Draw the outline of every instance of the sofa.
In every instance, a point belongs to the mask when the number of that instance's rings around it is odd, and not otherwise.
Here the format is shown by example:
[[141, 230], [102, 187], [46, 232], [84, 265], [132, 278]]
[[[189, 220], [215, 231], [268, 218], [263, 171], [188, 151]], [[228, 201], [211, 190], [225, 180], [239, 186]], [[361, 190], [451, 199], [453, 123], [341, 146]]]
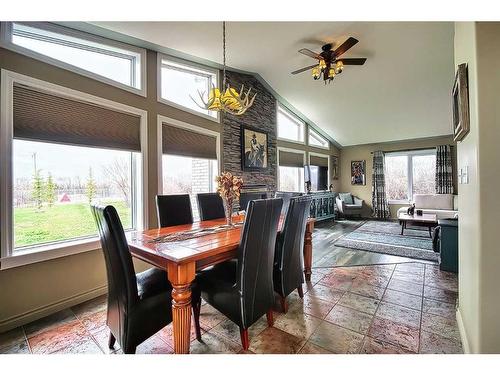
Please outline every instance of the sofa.
[[336, 199], [336, 203], [338, 212], [344, 216], [358, 215], [361, 217], [363, 206], [363, 200], [351, 195], [350, 193], [339, 193]]
[[[424, 214], [435, 214], [438, 220], [443, 219], [450, 219], [458, 217], [458, 196], [451, 194], [415, 194], [413, 197], [413, 202], [415, 205], [416, 210], [422, 210]], [[407, 212], [408, 206], [399, 209], [398, 214]]]

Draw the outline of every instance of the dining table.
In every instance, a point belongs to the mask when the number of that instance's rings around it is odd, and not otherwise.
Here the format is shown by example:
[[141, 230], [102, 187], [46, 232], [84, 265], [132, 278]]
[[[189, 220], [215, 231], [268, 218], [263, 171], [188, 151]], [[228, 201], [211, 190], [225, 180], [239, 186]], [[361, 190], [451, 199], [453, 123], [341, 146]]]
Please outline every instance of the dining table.
[[[165, 269], [172, 287], [172, 308], [173, 344], [174, 354], [189, 354], [191, 337], [191, 285], [195, 278], [197, 272], [211, 266], [237, 257], [237, 253], [244, 221], [244, 215], [234, 215], [232, 226], [227, 226], [225, 218], [195, 222], [190, 224], [180, 225], [140, 231], [131, 231], [126, 234], [129, 247], [132, 256], [161, 269]], [[305, 279], [310, 282], [312, 271], [312, 235], [315, 218], [308, 218], [305, 229], [303, 254]], [[281, 216], [278, 230], [282, 228], [284, 220]]]

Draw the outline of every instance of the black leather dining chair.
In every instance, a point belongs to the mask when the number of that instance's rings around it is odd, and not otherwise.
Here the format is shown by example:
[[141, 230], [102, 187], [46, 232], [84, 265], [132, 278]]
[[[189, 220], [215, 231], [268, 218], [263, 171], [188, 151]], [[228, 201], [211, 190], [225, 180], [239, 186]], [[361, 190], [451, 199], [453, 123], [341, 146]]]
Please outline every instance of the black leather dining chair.
[[283, 227], [277, 237], [274, 261], [273, 279], [274, 289], [280, 297], [281, 305], [284, 312], [287, 313], [287, 304], [286, 297], [297, 288], [300, 297], [303, 298], [303, 294], [302, 283], [304, 282], [303, 271], [303, 252], [305, 229], [312, 199], [307, 196], [290, 198], [288, 209]]
[[167, 278], [167, 273], [162, 270], [155, 268], [136, 274], [121, 222], [116, 209], [112, 206], [100, 206], [92, 205], [91, 209], [98, 228], [106, 266], [108, 284], [107, 325], [110, 330], [109, 347], [113, 348], [115, 341], [119, 343], [124, 353], [135, 353], [136, 347], [172, 321], [172, 287]]
[[247, 209], [248, 204], [251, 200], [266, 199], [267, 197], [267, 193], [257, 192], [241, 192], [239, 198], [239, 209], [243, 211]]
[[198, 193], [197, 196], [198, 208], [201, 221], [223, 218], [225, 217], [225, 213], [223, 201], [218, 193]]
[[[210, 269], [200, 272], [195, 278], [204, 300], [225, 315], [233, 322], [239, 326], [242, 345], [245, 350], [249, 348], [248, 328], [265, 314], [267, 315], [268, 326], [273, 326], [272, 310], [274, 303], [274, 296], [272, 280], [274, 251], [282, 203], [282, 199], [268, 199], [264, 200], [255, 200], [249, 202], [236, 259], [224, 262], [214, 266]], [[199, 317], [195, 317], [195, 325], [199, 331]]]
[[156, 202], [158, 221], [159, 227], [166, 227], [185, 224], [189, 224], [193, 223], [193, 218], [190, 198], [189, 194], [183, 194], [179, 195], [156, 195]]

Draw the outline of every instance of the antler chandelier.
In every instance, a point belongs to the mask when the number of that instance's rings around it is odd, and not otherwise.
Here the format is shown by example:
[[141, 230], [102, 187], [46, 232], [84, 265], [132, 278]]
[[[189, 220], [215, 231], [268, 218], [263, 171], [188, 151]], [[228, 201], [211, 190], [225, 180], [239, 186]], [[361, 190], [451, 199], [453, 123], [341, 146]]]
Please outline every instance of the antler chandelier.
[[192, 97], [190, 96], [197, 106], [203, 109], [211, 111], [216, 111], [230, 113], [234, 115], [242, 115], [251, 107], [257, 94], [255, 93], [252, 98], [250, 95], [251, 89], [250, 87], [246, 92], [243, 84], [239, 92], [239, 93], [226, 82], [226, 41], [225, 20], [223, 23], [223, 80], [222, 91], [212, 83], [212, 88], [208, 94], [208, 98], [206, 98], [206, 92], [198, 90], [198, 94], [202, 103], [202, 106]]

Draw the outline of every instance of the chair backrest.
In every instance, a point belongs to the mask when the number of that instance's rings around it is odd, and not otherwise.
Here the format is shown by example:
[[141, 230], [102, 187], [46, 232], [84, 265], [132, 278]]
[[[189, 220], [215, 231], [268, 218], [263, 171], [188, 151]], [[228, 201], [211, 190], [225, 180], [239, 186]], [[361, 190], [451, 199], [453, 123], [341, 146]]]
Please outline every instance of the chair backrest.
[[274, 286], [279, 288], [282, 295], [286, 296], [303, 283], [303, 251], [305, 231], [310, 207], [312, 200], [309, 196], [290, 198], [289, 206], [282, 231], [279, 235], [276, 245], [275, 258], [275, 264], [277, 265], [279, 282]]
[[156, 195], [156, 202], [158, 221], [159, 227], [166, 227], [185, 224], [189, 224], [193, 223], [193, 218], [190, 198], [189, 194], [183, 194], [179, 195]]
[[198, 193], [197, 196], [199, 214], [200, 216], [200, 220], [210, 220], [217, 219], [225, 217], [224, 205], [222, 199], [218, 193]]
[[124, 330], [125, 318], [128, 314], [129, 309], [138, 301], [137, 281], [131, 255], [129, 249], [121, 221], [116, 210], [113, 206], [105, 206], [92, 205], [91, 210], [95, 219], [99, 232], [100, 240], [104, 255], [108, 282], [108, 325], [114, 333], [122, 337]]
[[244, 328], [248, 327], [274, 306], [273, 275], [273, 262], [275, 245], [282, 204], [282, 199], [276, 197], [275, 199], [255, 200], [249, 202], [238, 253], [238, 277], [237, 286], [241, 296], [241, 318]]
[[246, 210], [249, 202], [252, 200], [265, 199], [267, 198], [267, 193], [257, 192], [242, 192], [240, 195], [239, 200], [239, 204], [240, 210]]
[[279, 191], [275, 192], [275, 198], [280, 198], [283, 200], [283, 204], [281, 214], [285, 217], [289, 206], [290, 200], [294, 195], [294, 193], [290, 192], [286, 192]]

